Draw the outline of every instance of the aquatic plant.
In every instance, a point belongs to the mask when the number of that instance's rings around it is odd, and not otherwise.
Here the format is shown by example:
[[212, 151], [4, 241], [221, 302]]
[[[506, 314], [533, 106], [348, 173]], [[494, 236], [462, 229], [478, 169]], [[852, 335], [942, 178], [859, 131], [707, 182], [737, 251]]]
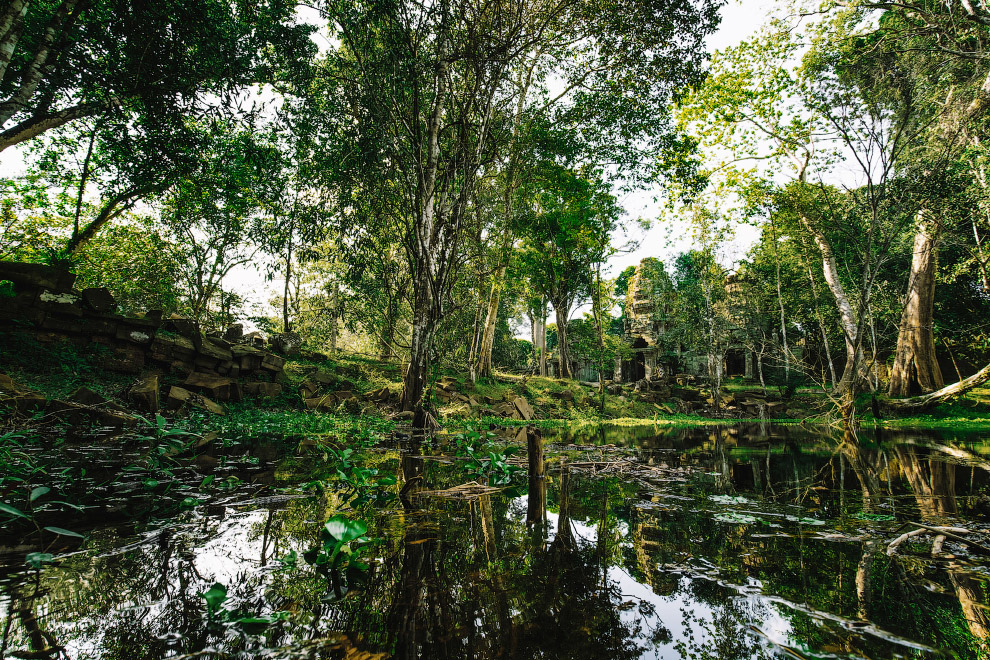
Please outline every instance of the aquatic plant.
[[329, 581], [336, 599], [340, 599], [352, 588], [364, 582], [370, 566], [363, 559], [380, 540], [367, 537], [367, 524], [361, 520], [350, 520], [338, 513], [328, 520], [321, 531], [321, 544], [303, 553], [304, 560]]

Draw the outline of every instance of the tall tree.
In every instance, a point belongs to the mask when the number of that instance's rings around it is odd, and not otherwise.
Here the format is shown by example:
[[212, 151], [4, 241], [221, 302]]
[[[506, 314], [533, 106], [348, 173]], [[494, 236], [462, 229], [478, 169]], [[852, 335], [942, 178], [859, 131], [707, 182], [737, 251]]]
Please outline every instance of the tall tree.
[[575, 304], [592, 293], [597, 264], [602, 263], [610, 252], [609, 239], [620, 218], [621, 210], [605, 184], [558, 166], [550, 166], [544, 171], [542, 180], [529, 182], [521, 191], [527, 200], [528, 212], [521, 215], [516, 231], [523, 237], [522, 270], [527, 274], [531, 287], [548, 300], [554, 309], [558, 335], [558, 361], [560, 378], [569, 378], [573, 375], [567, 335], [567, 324]]
[[[320, 137], [333, 171], [321, 184], [338, 196], [341, 209], [353, 209], [350, 200], [357, 191], [373, 194], [389, 206], [370, 231], [393, 236], [402, 243], [411, 276], [413, 323], [402, 400], [404, 409], [417, 409], [422, 398], [433, 339], [448, 308], [463, 255], [464, 228], [479, 174], [498, 160], [499, 151], [509, 143], [522, 87], [517, 84], [519, 71], [527, 67], [566, 82], [565, 104], [544, 91], [538, 105], [555, 109], [553, 120], [585, 127], [584, 139], [598, 149], [602, 160], [620, 165], [656, 161], [656, 154], [674, 142], [665, 110], [672, 96], [686, 83], [697, 79], [704, 56], [701, 41], [717, 22], [717, 4], [708, 0], [589, 5], [569, 0], [510, 0], [492, 3], [473, 0], [441, 0], [425, 4], [377, 1], [360, 5], [327, 3], [322, 6], [340, 46], [330, 51], [320, 68], [319, 82], [307, 90], [310, 108], [323, 108], [330, 116]], [[611, 117], [612, 131], [596, 125], [604, 113]], [[615, 142], [616, 133], [629, 138]]]
[[232, 109], [247, 86], [267, 79], [274, 71], [293, 72], [296, 58], [304, 58], [316, 50], [308, 36], [312, 28], [295, 20], [296, 3], [290, 0], [162, 0], [154, 2], [132, 2], [128, 0], [61, 0], [50, 2], [11, 0], [0, 10], [0, 151], [83, 117], [132, 115], [163, 130], [179, 126], [178, 117], [199, 116], [222, 105]]

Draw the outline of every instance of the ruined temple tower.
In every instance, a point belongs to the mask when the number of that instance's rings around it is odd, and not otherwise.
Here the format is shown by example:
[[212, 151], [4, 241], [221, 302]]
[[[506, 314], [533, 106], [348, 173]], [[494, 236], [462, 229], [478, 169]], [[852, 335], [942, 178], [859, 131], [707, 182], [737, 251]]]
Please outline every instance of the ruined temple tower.
[[616, 358], [615, 380], [622, 382], [632, 382], [644, 379], [651, 379], [660, 375], [657, 371], [660, 338], [665, 330], [660, 319], [662, 302], [657, 294], [669, 278], [658, 259], [648, 258], [641, 261], [630, 280], [626, 296], [625, 315], [625, 338], [633, 352], [633, 357], [625, 359]]

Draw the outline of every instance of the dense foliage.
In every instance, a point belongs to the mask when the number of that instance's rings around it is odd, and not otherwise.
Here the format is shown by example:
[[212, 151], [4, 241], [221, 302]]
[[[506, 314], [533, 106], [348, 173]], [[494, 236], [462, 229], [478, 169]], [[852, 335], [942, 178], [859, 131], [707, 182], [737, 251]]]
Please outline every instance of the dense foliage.
[[[48, 261], [78, 270], [80, 284], [109, 287], [127, 312], [155, 309], [181, 313], [215, 328], [248, 316], [268, 332], [298, 332], [313, 349], [355, 351], [406, 364], [403, 406], [417, 409], [430, 367], [440, 362], [484, 378], [496, 367], [569, 375], [612, 373], [610, 364], [629, 356], [630, 282], [650, 299], [650, 324], [667, 371], [694, 370], [718, 383], [730, 356], [743, 350], [761, 383], [818, 383], [849, 417], [858, 393], [888, 388], [893, 397], [929, 392], [978, 370], [987, 360], [990, 299], [986, 180], [987, 16], [966, 4], [843, 3], [775, 16], [752, 38], [709, 55], [702, 40], [718, 26], [718, 3], [707, 0], [592, 4], [545, 0], [335, 3], [158, 3], [154, 6], [66, 0], [60, 3], [12, 2], [3, 14], [0, 148], [21, 144], [28, 172], [5, 179], [0, 254], [5, 259]], [[608, 265], [630, 220], [621, 206], [627, 192], [663, 186], [668, 209], [660, 218], [693, 230], [694, 248], [683, 255], [659, 255], [610, 279]], [[729, 257], [739, 224], [759, 225], [761, 237], [743, 258]]]

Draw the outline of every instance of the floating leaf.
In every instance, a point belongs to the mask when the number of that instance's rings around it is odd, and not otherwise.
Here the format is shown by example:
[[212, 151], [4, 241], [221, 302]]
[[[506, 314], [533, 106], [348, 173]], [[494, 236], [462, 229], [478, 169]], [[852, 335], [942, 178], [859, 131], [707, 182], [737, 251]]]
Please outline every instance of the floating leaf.
[[363, 521], [351, 521], [343, 516], [338, 514], [329, 519], [325, 525], [325, 529], [330, 536], [339, 542], [346, 543], [355, 539], [363, 535], [367, 532], [367, 524]]
[[31, 568], [36, 569], [40, 569], [44, 564], [51, 563], [53, 559], [53, 555], [49, 553], [32, 552], [27, 554], [25, 558], [26, 564]]
[[227, 590], [225, 586], [219, 583], [215, 583], [210, 589], [199, 594], [206, 602], [209, 611], [214, 613], [227, 598]]
[[853, 517], [864, 520], [871, 521], [894, 521], [896, 516], [884, 514], [875, 514], [864, 512], [858, 512]]
[[708, 498], [713, 501], [724, 504], [747, 504], [752, 502], [745, 497], [741, 496], [717, 495], [713, 495]]
[[245, 616], [231, 619], [231, 623], [238, 625], [246, 634], [253, 635], [257, 635], [263, 633], [265, 629], [278, 619], [267, 617], [259, 617]]
[[38, 486], [32, 490], [29, 497], [29, 501], [32, 502], [50, 492], [51, 488], [44, 486]]
[[83, 539], [84, 537], [83, 535], [73, 531], [58, 527], [51, 526], [47, 526], [43, 529], [58, 535], [67, 536]]
[[751, 524], [757, 522], [757, 518], [751, 515], [734, 512], [725, 512], [714, 515], [714, 517], [717, 521], [735, 524]]

